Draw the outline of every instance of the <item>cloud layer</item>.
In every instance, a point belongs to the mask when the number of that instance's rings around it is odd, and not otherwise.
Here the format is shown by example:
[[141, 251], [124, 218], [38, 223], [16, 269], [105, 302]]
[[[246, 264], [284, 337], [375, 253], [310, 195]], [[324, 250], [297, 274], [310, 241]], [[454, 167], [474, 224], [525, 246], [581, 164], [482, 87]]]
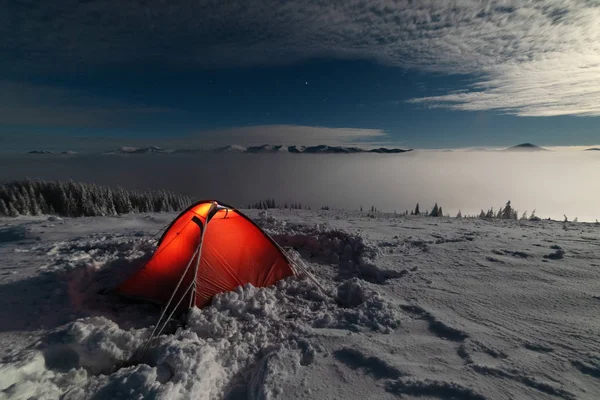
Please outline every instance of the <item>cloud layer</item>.
[[0, 70], [29, 69], [51, 69], [57, 65], [68, 68], [97, 68], [152, 61], [159, 63], [193, 66], [239, 66], [289, 63], [313, 57], [326, 57], [373, 59], [385, 64], [447, 74], [467, 74], [476, 76], [475, 83], [461, 92], [411, 100], [425, 106], [450, 108], [460, 110], [492, 110], [524, 116], [576, 115], [581, 116], [600, 116], [600, 24], [600, 3], [589, 0], [503, 0], [491, 1], [469, 0], [397, 0], [297, 1], [265, 0], [260, 2], [207, 0], [201, 1], [165, 2], [160, 0], [133, 0], [125, 2], [114, 0], [80, 1], [33, 2], [32, 3], [4, 2], [0, 9]]
[[35, 149], [57, 151], [73, 150], [86, 152], [91, 151], [111, 151], [124, 146], [146, 147], [154, 145], [166, 148], [183, 149], [214, 148], [233, 144], [247, 146], [270, 144], [277, 145], [304, 145], [359, 146], [365, 148], [376, 146], [392, 145], [390, 139], [385, 131], [377, 129], [333, 128], [314, 126], [288, 125], [264, 125], [198, 132], [185, 135], [150, 137], [145, 135], [138, 137], [123, 137], [119, 135], [107, 135], [97, 136], [93, 135], [53, 134], [0, 134], [0, 152], [23, 152]]
[[[263, 126], [252, 126], [202, 132], [198, 134], [203, 146], [220, 146], [233, 144], [246, 145], [261, 145], [265, 144], [284, 145], [314, 145], [318, 144], [331, 145], [354, 145], [359, 144], [365, 146], [385, 143], [389, 143], [389, 139], [384, 131], [379, 129], [333, 128], [314, 126], [286, 125], [265, 125]], [[188, 145], [193, 142], [193, 137], [183, 139]]]

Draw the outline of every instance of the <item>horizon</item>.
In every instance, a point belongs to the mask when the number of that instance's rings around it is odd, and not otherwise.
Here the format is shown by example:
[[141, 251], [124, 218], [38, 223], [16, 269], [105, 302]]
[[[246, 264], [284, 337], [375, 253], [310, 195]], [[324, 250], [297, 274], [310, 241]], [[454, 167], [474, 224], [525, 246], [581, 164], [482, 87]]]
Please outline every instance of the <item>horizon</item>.
[[251, 4], [233, 3], [186, 2], [175, 5], [156, 1], [122, 4], [113, 0], [100, 0], [92, 6], [82, 1], [7, 5], [0, 12], [11, 23], [0, 26], [0, 92], [0, 145], [13, 152], [53, 146], [98, 149], [111, 143], [148, 143], [166, 147], [172, 142], [213, 147], [235, 144], [244, 146], [262, 144], [405, 147], [427, 149], [449, 149], [471, 147], [509, 147], [526, 141], [544, 147], [583, 146], [599, 141], [600, 96], [594, 84], [600, 76], [600, 4], [566, 1], [541, 3], [525, 0], [511, 7], [496, 1], [484, 4], [471, 0], [455, 5], [443, 3], [419, 4], [404, 2], [349, 0], [344, 7], [307, 0], [288, 4], [267, 0]]
[[[412, 209], [417, 201], [429, 209], [435, 201], [453, 216], [460, 208], [464, 214], [478, 212], [481, 207], [500, 206], [510, 199], [520, 211], [537, 209], [537, 215], [557, 219], [564, 213], [581, 221], [593, 221], [600, 217], [597, 199], [598, 189], [592, 184], [600, 159], [597, 152], [561, 151], [557, 152], [537, 151], [461, 151], [417, 151], [395, 155], [365, 154], [298, 155], [286, 153], [264, 154], [240, 154], [236, 152], [193, 154], [86, 155], [36, 155], [22, 154], [0, 157], [0, 182], [18, 179], [69, 180], [134, 189], [168, 190], [197, 199], [213, 198], [238, 206], [273, 197], [280, 201], [296, 201], [318, 207], [325, 205], [341, 209], [358, 209], [360, 205], [368, 207], [372, 204], [382, 211]], [[199, 177], [191, 184], [189, 176]]]
[[364, 145], [351, 143], [346, 145], [333, 144], [329, 145], [316, 143], [303, 145], [291, 144], [278, 144], [268, 143], [245, 145], [235, 143], [221, 146], [169, 146], [153, 144], [126, 144], [115, 147], [95, 148], [80, 148], [74, 147], [64, 148], [59, 145], [49, 146], [51, 148], [34, 147], [15, 150], [0, 149], [0, 154], [62, 154], [120, 154], [132, 153], [136, 150], [147, 150], [154, 149], [167, 153], [191, 150], [208, 151], [224, 150], [237, 148], [245, 150], [250, 148], [257, 149], [270, 146], [287, 149], [293, 147], [300, 149], [325, 146], [333, 148], [356, 148], [366, 151], [379, 148], [390, 149], [401, 149], [407, 151], [444, 152], [451, 151], [455, 152], [480, 151], [504, 151], [513, 149], [524, 153], [542, 150], [553, 152], [600, 150], [600, 145], [556, 146], [547, 146], [526, 142], [507, 146], [474, 146], [439, 148], [424, 148], [405, 146], [384, 145], [378, 144]]

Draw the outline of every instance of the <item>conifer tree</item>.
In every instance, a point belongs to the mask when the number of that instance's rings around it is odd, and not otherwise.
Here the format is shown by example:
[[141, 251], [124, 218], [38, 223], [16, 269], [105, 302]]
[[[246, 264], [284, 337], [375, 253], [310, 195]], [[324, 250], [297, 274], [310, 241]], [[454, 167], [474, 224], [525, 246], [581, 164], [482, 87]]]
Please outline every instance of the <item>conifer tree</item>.
[[9, 216], [9, 210], [7, 206], [5, 201], [2, 199], [0, 199], [0, 215], [3, 216]]

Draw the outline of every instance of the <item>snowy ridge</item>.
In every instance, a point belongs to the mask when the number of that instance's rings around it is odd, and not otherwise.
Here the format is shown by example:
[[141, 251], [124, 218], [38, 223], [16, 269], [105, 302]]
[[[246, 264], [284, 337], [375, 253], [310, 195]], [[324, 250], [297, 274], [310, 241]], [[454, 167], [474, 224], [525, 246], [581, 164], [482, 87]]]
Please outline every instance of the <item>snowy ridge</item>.
[[[153, 343], [144, 358], [133, 357], [150, 332], [161, 310], [150, 304], [126, 302], [107, 291], [139, 266], [152, 254], [157, 234], [176, 214], [151, 214], [120, 217], [64, 218], [23, 217], [1, 220], [5, 227], [0, 229], [0, 291], [5, 307], [0, 308], [0, 398], [80, 399], [171, 398], [323, 399], [342, 398], [457, 398], [470, 400], [516, 398], [597, 399], [600, 394], [600, 341], [595, 334], [600, 295], [600, 266], [595, 255], [600, 236], [597, 225], [537, 221], [438, 219], [377, 214], [374, 218], [360, 212], [291, 210], [263, 212], [251, 210], [249, 214], [295, 257], [300, 257], [328, 292], [325, 296], [307, 278], [288, 278], [271, 287], [258, 289], [249, 285], [216, 297], [210, 307], [192, 310], [185, 327], [174, 325]], [[561, 249], [562, 258], [549, 257]]]
[[33, 150], [28, 152], [30, 154], [54, 154], [54, 152], [46, 150]]
[[248, 147], [238, 146], [228, 146], [208, 151], [217, 152], [227, 152], [250, 153], [254, 154], [261, 153], [281, 153], [304, 154], [342, 154], [365, 153], [374, 153], [393, 154], [411, 151], [411, 149], [389, 148], [383, 148], [365, 149], [356, 147], [334, 146], [324, 145], [304, 146], [261, 145], [263, 146], [252, 146]]
[[167, 154], [175, 151], [171, 149], [166, 149], [156, 146], [145, 147], [141, 148], [124, 146], [119, 149], [118, 153], [131, 154], [145, 154], [154, 153]]
[[365, 153], [396, 154], [411, 151], [413, 149], [387, 148], [383, 147], [370, 149], [366, 149], [355, 147], [321, 145], [309, 146], [289, 146], [265, 144], [260, 146], [249, 146], [231, 145], [210, 149], [164, 149], [160, 147], [154, 146], [138, 148], [139, 147], [122, 147], [115, 152], [104, 153], [107, 154], [183, 154], [206, 153], [237, 153], [260, 154], [285, 153], [300, 154], [342, 154]]
[[44, 154], [48, 155], [53, 154], [70, 155], [74, 155], [79, 153], [78, 152], [70, 150], [61, 151], [60, 153], [56, 153], [52, 151], [46, 150], [32, 150], [27, 153], [29, 154]]
[[538, 146], [531, 143], [525, 143], [510, 147], [504, 150], [505, 151], [549, 151], [549, 150]]

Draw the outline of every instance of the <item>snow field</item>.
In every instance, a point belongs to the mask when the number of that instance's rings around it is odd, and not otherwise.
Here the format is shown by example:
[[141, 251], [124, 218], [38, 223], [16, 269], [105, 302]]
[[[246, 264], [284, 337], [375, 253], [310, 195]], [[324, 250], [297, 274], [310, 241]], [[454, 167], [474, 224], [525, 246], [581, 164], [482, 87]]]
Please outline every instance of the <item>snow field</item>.
[[215, 298], [210, 307], [190, 312], [185, 328], [176, 326], [155, 340], [143, 356], [137, 352], [147, 338], [161, 310], [154, 305], [126, 302], [107, 291], [150, 257], [156, 240], [152, 236], [173, 218], [172, 214], [54, 220], [39, 218], [5, 219], [0, 234], [0, 294], [6, 307], [0, 310], [0, 398], [15, 399], [115, 399], [126, 398], [273, 399], [398, 398], [483, 399], [524, 398], [600, 399], [600, 291], [599, 228], [593, 224], [571, 224], [500, 221], [461, 220], [380, 215], [373, 219], [354, 212], [288, 210], [265, 213], [251, 210], [249, 214], [284, 247], [302, 260], [328, 293], [324, 294], [306, 277], [288, 278], [269, 288], [243, 287]]

